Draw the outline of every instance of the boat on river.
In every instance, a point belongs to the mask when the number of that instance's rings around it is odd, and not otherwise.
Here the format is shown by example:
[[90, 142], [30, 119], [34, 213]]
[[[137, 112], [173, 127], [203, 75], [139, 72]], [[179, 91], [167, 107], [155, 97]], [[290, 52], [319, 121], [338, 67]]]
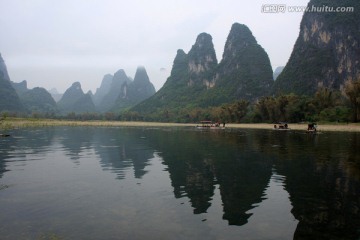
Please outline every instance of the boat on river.
[[308, 125], [308, 129], [307, 127], [306, 133], [315, 134], [317, 134], [318, 133], [317, 128], [317, 124], [315, 123], [311, 123], [309, 124]]
[[287, 123], [281, 122], [279, 123], [274, 125], [274, 130], [286, 131], [291, 130], [288, 125]]
[[221, 125], [220, 122], [213, 123], [212, 121], [200, 121], [200, 124], [197, 125], [196, 128], [201, 129], [225, 129], [225, 124]]

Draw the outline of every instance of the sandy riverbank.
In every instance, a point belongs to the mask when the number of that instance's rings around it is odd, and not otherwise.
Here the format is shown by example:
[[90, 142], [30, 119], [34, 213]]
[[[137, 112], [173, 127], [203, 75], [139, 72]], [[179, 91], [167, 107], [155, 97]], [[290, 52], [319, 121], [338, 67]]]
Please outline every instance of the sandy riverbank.
[[[355, 132], [360, 132], [360, 124], [318, 124], [318, 130], [321, 131], [336, 131]], [[228, 127], [237, 128], [242, 128], [261, 129], [272, 129], [274, 125], [275, 124], [269, 124], [261, 123], [259, 124], [229, 124], [225, 125]], [[289, 124], [289, 128], [292, 130], [306, 130], [307, 128], [307, 124]]]
[[[120, 126], [127, 127], [187, 127], [196, 126], [196, 124], [182, 123], [173, 123], [151, 122], [141, 122], [119, 121], [75, 121], [63, 120], [41, 119], [13, 119], [9, 118], [1, 122], [0, 129], [9, 128], [35, 127], [50, 126], [94, 126], [103, 127], [107, 126], [112, 127]], [[335, 131], [356, 132], [360, 132], [360, 124], [350, 123], [352, 124], [318, 124], [318, 131]], [[257, 129], [273, 129], [274, 124], [259, 123], [259, 124], [254, 123], [248, 124], [233, 124], [229, 123], [225, 125], [228, 128]], [[292, 130], [307, 130], [307, 124], [289, 124], [289, 128]]]

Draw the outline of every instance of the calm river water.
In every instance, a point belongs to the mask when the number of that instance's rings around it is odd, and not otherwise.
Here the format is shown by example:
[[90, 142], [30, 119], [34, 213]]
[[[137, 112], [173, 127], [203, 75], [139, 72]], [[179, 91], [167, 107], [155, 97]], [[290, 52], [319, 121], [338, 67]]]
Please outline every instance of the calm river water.
[[96, 127], [47, 127], [14, 130], [10, 131], [11, 137], [0, 138], [0, 239], [7, 239], [213, 239], [360, 239], [360, 133], [323, 133], [316, 136], [294, 131], [283, 132], [270, 130], [248, 130], [230, 129], [218, 131], [203, 131], [190, 128], [124, 128]]

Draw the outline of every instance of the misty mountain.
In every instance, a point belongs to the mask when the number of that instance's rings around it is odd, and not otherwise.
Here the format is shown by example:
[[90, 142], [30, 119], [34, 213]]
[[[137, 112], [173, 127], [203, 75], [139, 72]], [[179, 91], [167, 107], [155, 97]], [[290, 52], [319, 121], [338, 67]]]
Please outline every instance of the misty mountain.
[[95, 106], [92, 100], [90, 93], [84, 94], [84, 93], [79, 82], [74, 82], [71, 87], [67, 89], [58, 103], [58, 107], [60, 111], [64, 114], [72, 112], [76, 113], [95, 112]]
[[19, 96], [23, 94], [24, 93], [29, 90], [27, 87], [27, 81], [25, 80], [21, 81], [23, 82], [18, 83], [11, 81], [10, 81], [12, 86], [15, 90]]
[[5, 62], [0, 53], [0, 112], [8, 111], [13, 112], [19, 112], [24, 110], [24, 108], [22, 104], [21, 103], [20, 99], [15, 90], [12, 86], [10, 80], [10, 79]]
[[113, 110], [118, 112], [135, 105], [155, 94], [156, 91], [147, 74], [145, 67], [139, 66], [136, 71], [135, 76], [133, 81], [129, 83], [125, 81], [122, 85], [121, 90], [117, 100], [112, 109]]
[[276, 80], [277, 78], [281, 73], [285, 67], [284, 66], [280, 66], [276, 68], [273, 73], [273, 79]]
[[120, 68], [114, 75], [112, 79], [109, 91], [103, 97], [100, 103], [96, 107], [97, 111], [103, 112], [110, 111], [114, 106], [122, 90], [122, 87], [124, 83], [130, 83], [131, 81], [127, 76], [124, 70]]
[[18, 83], [10, 81], [12, 85], [16, 91], [19, 97], [21, 102], [26, 109], [28, 113], [56, 114], [58, 112], [56, 103], [49, 92], [43, 88], [37, 87], [33, 89], [28, 89], [26, 80], [21, 81], [23, 82]]
[[58, 111], [57, 106], [55, 101], [52, 97], [51, 95], [46, 89], [38, 87], [35, 87], [35, 88], [28, 90], [24, 92], [20, 95], [20, 99], [23, 104], [26, 108], [29, 113], [37, 113], [56, 114]]
[[8, 72], [5, 62], [0, 53], [0, 72], [2, 72], [2, 77], [3, 79], [8, 81], [9, 82], [10, 82], [10, 78]]
[[57, 89], [55, 88], [53, 88], [47, 91], [51, 94], [51, 95], [55, 101], [56, 102], [58, 102], [61, 98], [63, 95], [64, 94], [59, 93]]
[[98, 106], [100, 104], [104, 97], [105, 96], [109, 93], [113, 79], [114, 76], [110, 74], [106, 74], [103, 78], [101, 84], [99, 88], [97, 88], [95, 93], [93, 96], [93, 101], [95, 105], [96, 106]]

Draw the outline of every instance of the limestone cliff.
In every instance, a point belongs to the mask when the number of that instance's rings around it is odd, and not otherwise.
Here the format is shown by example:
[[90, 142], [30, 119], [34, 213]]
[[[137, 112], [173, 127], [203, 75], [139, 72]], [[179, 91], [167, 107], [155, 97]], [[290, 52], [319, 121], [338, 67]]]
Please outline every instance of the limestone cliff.
[[202, 33], [198, 35], [195, 43], [192, 47], [188, 54], [188, 68], [189, 78], [186, 85], [191, 86], [195, 85], [204, 86], [208, 89], [214, 87], [215, 83], [214, 78], [215, 71], [218, 63], [215, 52], [213, 43], [212, 42], [212, 36], [206, 33]]
[[178, 50], [177, 54], [174, 60], [171, 74], [163, 86], [156, 94], [132, 109], [145, 114], [150, 114], [156, 111], [167, 112], [167, 109], [179, 111], [183, 108], [218, 106], [222, 104], [232, 102], [241, 99], [255, 100], [259, 97], [270, 93], [270, 89], [273, 83], [272, 72], [269, 57], [263, 48], [259, 45], [249, 29], [244, 25], [235, 22], [232, 27], [225, 45], [223, 58], [219, 65], [218, 63], [211, 36], [206, 33], [199, 34], [195, 43], [187, 54], [182, 50]]
[[354, 80], [360, 78], [360, 63], [359, 59], [360, 53], [360, 2], [357, 0], [333, 1], [327, 0], [311, 0], [308, 5], [309, 9], [317, 9], [321, 10], [321, 6], [326, 6], [335, 10], [338, 7], [353, 7], [354, 12], [324, 12], [314, 11], [305, 13], [301, 22], [299, 35], [290, 58], [285, 68], [276, 81], [274, 88], [274, 93], [286, 93], [291, 92], [310, 95], [314, 93], [320, 85], [322, 86], [334, 89], [341, 89], [346, 80]]

